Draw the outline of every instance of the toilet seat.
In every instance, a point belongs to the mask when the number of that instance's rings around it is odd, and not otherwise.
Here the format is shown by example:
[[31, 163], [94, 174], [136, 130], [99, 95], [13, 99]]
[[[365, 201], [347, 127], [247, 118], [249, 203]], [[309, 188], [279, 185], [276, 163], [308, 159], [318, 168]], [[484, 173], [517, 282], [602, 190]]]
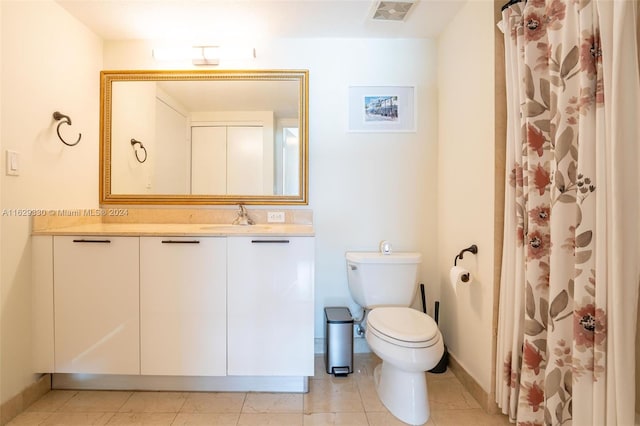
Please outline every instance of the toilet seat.
[[412, 348], [423, 348], [435, 345], [439, 340], [440, 334], [437, 325], [433, 319], [426, 314], [411, 308], [405, 307], [380, 307], [372, 310], [367, 317], [367, 326], [369, 331], [373, 334], [382, 339], [398, 346]]

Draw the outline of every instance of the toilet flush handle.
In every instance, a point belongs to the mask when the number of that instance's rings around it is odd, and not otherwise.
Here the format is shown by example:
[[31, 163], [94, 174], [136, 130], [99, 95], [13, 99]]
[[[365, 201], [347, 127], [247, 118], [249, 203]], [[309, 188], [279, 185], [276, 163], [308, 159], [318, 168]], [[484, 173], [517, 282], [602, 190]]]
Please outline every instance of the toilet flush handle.
[[353, 264], [349, 264], [350, 269], [353, 270], [357, 270], [357, 266]]

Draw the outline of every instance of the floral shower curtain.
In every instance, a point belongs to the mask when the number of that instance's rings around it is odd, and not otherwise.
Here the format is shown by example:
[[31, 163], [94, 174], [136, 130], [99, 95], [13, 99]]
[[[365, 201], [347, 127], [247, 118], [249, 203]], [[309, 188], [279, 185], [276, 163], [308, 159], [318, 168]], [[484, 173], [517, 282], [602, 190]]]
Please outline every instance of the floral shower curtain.
[[519, 425], [634, 425], [635, 383], [634, 379], [636, 315], [639, 282], [638, 213], [640, 110], [640, 76], [638, 65], [636, 0], [530, 0], [505, 6], [501, 28], [505, 35], [508, 121], [506, 159], [505, 227], [496, 370], [496, 399], [503, 412]]

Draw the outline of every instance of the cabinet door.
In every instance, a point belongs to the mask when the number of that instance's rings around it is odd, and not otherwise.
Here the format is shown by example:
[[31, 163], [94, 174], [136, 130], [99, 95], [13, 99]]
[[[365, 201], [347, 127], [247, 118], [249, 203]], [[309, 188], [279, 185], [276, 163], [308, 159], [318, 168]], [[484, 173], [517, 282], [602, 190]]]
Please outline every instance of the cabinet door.
[[64, 373], [127, 374], [139, 374], [139, 237], [78, 237], [54, 236], [54, 286], [55, 372]]
[[226, 238], [201, 237], [195, 238], [176, 238], [142, 237], [140, 255], [141, 364], [141, 373], [152, 375], [179, 375], [218, 376], [226, 374]]
[[228, 375], [241, 375], [313, 376], [314, 358], [314, 239], [310, 237], [262, 238], [255, 237], [228, 237]]

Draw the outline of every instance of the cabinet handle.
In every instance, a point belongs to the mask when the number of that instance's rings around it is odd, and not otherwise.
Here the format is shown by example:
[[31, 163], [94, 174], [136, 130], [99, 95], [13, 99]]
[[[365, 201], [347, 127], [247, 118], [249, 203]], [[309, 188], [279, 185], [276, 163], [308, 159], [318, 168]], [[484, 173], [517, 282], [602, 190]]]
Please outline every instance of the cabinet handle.
[[92, 240], [86, 239], [74, 239], [73, 242], [76, 243], [111, 243], [111, 240], [105, 239], [107, 240], [98, 240], [90, 239]]
[[290, 242], [290, 240], [286, 239], [282, 240], [252, 240], [251, 243], [271, 243], [282, 244], [282, 243], [286, 244]]
[[198, 244], [201, 242], [198, 240], [162, 240], [161, 242], [164, 244]]

